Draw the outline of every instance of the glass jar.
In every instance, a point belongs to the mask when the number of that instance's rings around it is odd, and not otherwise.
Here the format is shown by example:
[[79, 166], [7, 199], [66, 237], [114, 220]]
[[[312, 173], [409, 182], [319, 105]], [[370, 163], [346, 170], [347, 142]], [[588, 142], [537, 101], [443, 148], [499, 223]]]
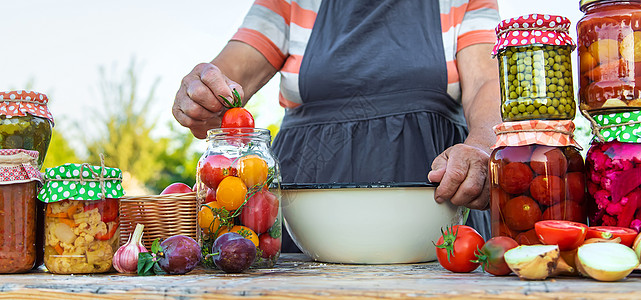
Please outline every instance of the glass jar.
[[48, 99], [44, 94], [31, 91], [21, 91], [0, 92], [0, 120], [0, 149], [18, 149], [35, 150], [39, 152], [38, 167], [42, 167], [48, 148], [51, 139], [53, 123], [53, 118], [47, 107]]
[[[567, 220], [583, 223], [587, 221], [584, 207], [585, 191], [585, 176], [583, 159], [575, 143], [568, 134], [559, 133], [558, 131], [572, 132], [573, 128], [571, 121], [564, 121], [565, 124], [544, 126], [538, 123], [530, 127], [528, 122], [508, 122], [498, 125], [495, 129], [499, 140], [490, 157], [490, 185], [492, 236], [510, 236], [520, 244], [539, 244], [533, 225], [539, 220]], [[536, 131], [522, 132], [535, 128]]]
[[0, 151], [0, 273], [21, 273], [29, 271], [34, 265], [36, 258], [36, 200], [37, 190], [41, 184], [40, 174], [37, 167], [38, 152], [19, 149], [5, 149]]
[[45, 170], [45, 186], [38, 195], [39, 200], [47, 203], [45, 218], [45, 238], [44, 261], [45, 265], [50, 272], [58, 274], [102, 273], [112, 270], [112, 259], [115, 252], [119, 247], [120, 223], [119, 213], [120, 199], [124, 194], [121, 184], [122, 176], [120, 169], [92, 166], [85, 164], [67, 164]]
[[[608, 115], [598, 115], [594, 117], [598, 127], [596, 132], [598, 133], [587, 153], [586, 160], [589, 213], [590, 225], [597, 225], [627, 227], [641, 231], [641, 183], [641, 126], [630, 122], [641, 121], [641, 111], [632, 112], [613, 113]], [[612, 126], [602, 128], [606, 124]]]
[[493, 52], [498, 57], [501, 98], [501, 115], [503, 121], [515, 121], [536, 119], [551, 120], [570, 120], [574, 118], [576, 109], [573, 89], [571, 59], [571, 53], [574, 48], [574, 44], [568, 33], [570, 22], [566, 17], [534, 14], [502, 21], [496, 29], [498, 39]]
[[280, 184], [281, 180], [279, 164], [272, 152], [270, 132], [265, 129], [244, 128], [240, 129], [220, 128], [209, 130], [207, 139], [208, 147], [198, 163], [196, 180], [197, 198], [199, 206], [198, 219], [198, 234], [203, 256], [204, 266], [211, 268], [215, 268], [212, 258], [207, 257], [216, 238], [227, 232], [236, 232], [251, 240], [257, 246], [258, 254], [252, 268], [271, 267], [276, 263], [280, 254], [282, 225]]
[[641, 67], [641, 0], [622, 1], [618, 0], [582, 0], [580, 8], [585, 14], [577, 24], [579, 72], [579, 96], [582, 109], [592, 113], [606, 113], [621, 110], [629, 110], [641, 107], [640, 91], [641, 87], [641, 73], [637, 72]]

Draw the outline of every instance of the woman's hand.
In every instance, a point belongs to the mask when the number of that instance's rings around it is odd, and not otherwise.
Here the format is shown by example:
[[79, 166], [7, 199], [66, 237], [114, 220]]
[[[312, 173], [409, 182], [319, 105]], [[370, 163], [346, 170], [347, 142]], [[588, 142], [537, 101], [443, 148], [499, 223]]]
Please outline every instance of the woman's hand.
[[182, 125], [189, 128], [195, 137], [202, 139], [205, 138], [209, 129], [220, 127], [222, 114], [224, 108], [218, 96], [221, 95], [232, 99], [232, 89], [236, 89], [243, 100], [244, 93], [241, 86], [224, 75], [218, 67], [210, 63], [201, 63], [196, 66], [188, 75], [183, 78], [181, 86], [176, 95], [172, 111], [175, 118]]

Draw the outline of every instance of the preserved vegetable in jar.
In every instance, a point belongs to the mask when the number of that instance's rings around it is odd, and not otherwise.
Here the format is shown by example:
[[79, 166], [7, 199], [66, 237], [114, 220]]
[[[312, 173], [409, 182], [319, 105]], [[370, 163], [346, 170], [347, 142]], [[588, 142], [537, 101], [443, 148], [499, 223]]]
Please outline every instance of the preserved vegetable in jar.
[[641, 121], [641, 111], [631, 111], [594, 116], [596, 135], [587, 153], [586, 160], [589, 213], [590, 225], [597, 225], [627, 227], [632, 228], [639, 232], [641, 228], [641, 170], [641, 126], [637, 122]]
[[38, 152], [19, 149], [2, 149], [0, 153], [0, 273], [21, 273], [29, 271], [34, 265], [36, 258], [36, 200], [37, 190], [41, 184], [41, 179], [37, 164]]
[[121, 184], [122, 176], [120, 169], [92, 166], [85, 164], [65, 164], [60, 166], [46, 169], [45, 176], [45, 186], [38, 195], [39, 200], [47, 203], [45, 218], [45, 236], [44, 261], [45, 265], [50, 272], [59, 274], [103, 273], [112, 270], [112, 258], [119, 246], [120, 230], [120, 199], [124, 194]]
[[580, 8], [585, 14], [577, 25], [578, 41], [579, 81], [579, 96], [582, 109], [595, 114], [637, 109], [641, 107], [641, 73], [636, 71], [641, 70], [641, 16], [641, 0], [616, 1], [612, 0], [582, 0]]
[[198, 234], [203, 256], [203, 264], [209, 268], [215, 268], [212, 258], [208, 257], [212, 248], [213, 243], [218, 236], [228, 232], [236, 232], [253, 242], [257, 249], [257, 255], [252, 268], [271, 267], [276, 263], [280, 254], [282, 224], [280, 183], [281, 179], [278, 163], [272, 152], [270, 144], [271, 140], [269, 131], [265, 129], [243, 128], [221, 128], [209, 130], [207, 141], [209, 146], [198, 162], [196, 183], [197, 197], [199, 205], [198, 220]]
[[498, 57], [501, 95], [501, 113], [503, 121], [514, 121], [538, 119], [551, 120], [569, 120], [574, 118], [576, 110], [572, 79], [571, 54], [574, 48], [574, 43], [568, 33], [570, 23], [567, 18], [557, 16], [535, 14], [501, 21], [496, 29], [498, 39], [492, 53]]
[[38, 165], [41, 168], [45, 158], [52, 135], [53, 118], [47, 107], [48, 99], [45, 94], [23, 90], [21, 91], [0, 92], [0, 113], [0, 145], [0, 149], [18, 149], [35, 150], [39, 152]]
[[535, 223], [541, 220], [565, 220], [586, 223], [587, 219], [584, 207], [585, 191], [585, 182], [584, 161], [578, 149], [581, 149], [572, 138], [574, 127], [572, 121], [545, 121], [533, 120], [518, 122], [506, 122], [495, 127], [497, 142], [490, 158], [490, 184], [492, 236], [510, 236], [520, 244], [535, 244], [540, 243], [533, 230]]

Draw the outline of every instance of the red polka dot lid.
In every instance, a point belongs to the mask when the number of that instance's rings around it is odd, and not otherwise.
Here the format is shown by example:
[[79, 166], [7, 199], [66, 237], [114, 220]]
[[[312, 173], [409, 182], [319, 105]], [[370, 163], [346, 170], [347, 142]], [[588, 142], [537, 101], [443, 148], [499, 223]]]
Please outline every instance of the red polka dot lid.
[[0, 92], [0, 115], [13, 116], [26, 116], [28, 112], [29, 114], [48, 119], [53, 123], [54, 122], [53, 117], [47, 106], [48, 100], [47, 96], [44, 94], [32, 91], [18, 90], [20, 91], [10, 91]]
[[0, 149], [0, 185], [29, 182], [34, 180], [42, 184], [42, 177], [37, 165], [37, 161], [39, 154], [37, 151], [20, 149]]
[[497, 35], [497, 41], [491, 54], [495, 55], [505, 48], [511, 46], [523, 46], [537, 44], [564, 46], [570, 45], [574, 50], [575, 44], [568, 32], [570, 25], [570, 19], [560, 16], [544, 14], [532, 14], [504, 20], [499, 23], [495, 30]]

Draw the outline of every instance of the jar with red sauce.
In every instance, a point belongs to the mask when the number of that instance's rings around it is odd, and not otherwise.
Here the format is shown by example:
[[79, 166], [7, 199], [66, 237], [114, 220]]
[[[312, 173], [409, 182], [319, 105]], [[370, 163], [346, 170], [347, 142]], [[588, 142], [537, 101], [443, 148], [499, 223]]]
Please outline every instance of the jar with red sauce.
[[538, 239], [534, 230], [534, 224], [541, 220], [568, 220], [583, 223], [587, 221], [584, 207], [585, 187], [584, 161], [579, 151], [580, 147], [572, 137], [574, 125], [571, 121], [556, 121], [533, 120], [517, 122], [507, 122], [497, 125], [494, 129], [498, 137], [490, 158], [490, 181], [492, 236], [508, 236], [513, 238], [520, 244], [539, 244]]
[[590, 225], [628, 227], [641, 232], [641, 123], [641, 111], [630, 111], [594, 116], [593, 130], [596, 135], [586, 157], [589, 217]]
[[577, 24], [578, 41], [579, 83], [580, 108], [592, 114], [607, 113], [615, 111], [630, 110], [641, 107], [641, 0], [582, 0], [580, 8], [585, 14]]
[[37, 191], [41, 187], [42, 182], [38, 167], [38, 152], [20, 149], [1, 149], [0, 154], [0, 273], [23, 273], [29, 271], [34, 265], [36, 261], [36, 213]]

